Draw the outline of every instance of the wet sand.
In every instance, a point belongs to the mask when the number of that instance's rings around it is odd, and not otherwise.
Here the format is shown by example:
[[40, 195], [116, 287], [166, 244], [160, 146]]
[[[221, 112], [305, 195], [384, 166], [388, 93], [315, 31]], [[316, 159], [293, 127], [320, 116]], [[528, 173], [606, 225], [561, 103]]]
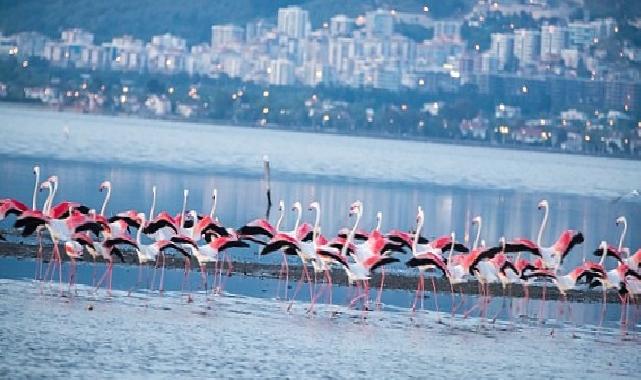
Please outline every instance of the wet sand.
[[[280, 265], [271, 264], [252, 261], [241, 261], [236, 258], [232, 260], [233, 269], [229, 275], [241, 275], [262, 278], [279, 278]], [[418, 277], [409, 273], [402, 273], [395, 269], [385, 273], [384, 289], [416, 290]], [[24, 243], [18, 243], [2, 241], [0, 245], [0, 257], [15, 257], [21, 259], [36, 259], [38, 246]], [[455, 285], [451, 288], [448, 281], [439, 275], [434, 282], [436, 286], [437, 292], [450, 293], [453, 288], [453, 292], [474, 295], [479, 293], [479, 284], [475, 281]], [[536, 283], [527, 287], [528, 296], [533, 299], [540, 299], [555, 300], [563, 298], [553, 283], [542, 284]], [[575, 290], [566, 293], [567, 300], [573, 302], [595, 303], [602, 302], [603, 294], [602, 290]], [[504, 289], [500, 284], [491, 284], [489, 293], [496, 296], [525, 297], [525, 286], [514, 284]], [[166, 268], [185, 268], [185, 262], [183, 257], [168, 255], [166, 261]], [[124, 251], [124, 263], [115, 257], [115, 265], [138, 265], [137, 256], [131, 251]], [[347, 285], [347, 277], [342, 269], [337, 268], [332, 271], [332, 282], [337, 285]], [[302, 266], [289, 263], [289, 279], [299, 279], [302, 273]], [[380, 283], [381, 276], [380, 269], [378, 273], [374, 273], [370, 282], [371, 288], [377, 288]], [[616, 291], [611, 290], [607, 292], [607, 302], [612, 303], [618, 303], [619, 299]], [[44, 245], [43, 249], [46, 263], [51, 254], [52, 245]], [[432, 282], [428, 272], [425, 281], [425, 288], [428, 292], [432, 290]], [[244, 251], [236, 251], [241, 257], [255, 254]], [[192, 269], [197, 271], [198, 265], [195, 260], [191, 260]], [[85, 254], [82, 261], [92, 261], [91, 257]], [[63, 254], [63, 261], [69, 261], [68, 257]], [[210, 262], [208, 269], [215, 267]], [[318, 275], [318, 281], [322, 280], [322, 275]], [[100, 257], [96, 262], [104, 262]], [[62, 245], [59, 249], [64, 252]], [[259, 260], [257, 254], [255, 260]], [[233, 252], [232, 257], [237, 255]], [[401, 261], [404, 261], [401, 254]]]

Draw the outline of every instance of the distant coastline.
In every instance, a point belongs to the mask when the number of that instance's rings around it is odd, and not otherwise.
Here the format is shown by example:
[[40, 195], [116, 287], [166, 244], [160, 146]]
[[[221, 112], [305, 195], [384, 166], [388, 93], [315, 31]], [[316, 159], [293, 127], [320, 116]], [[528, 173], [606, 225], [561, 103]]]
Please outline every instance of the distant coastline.
[[323, 135], [329, 135], [383, 139], [401, 141], [426, 142], [445, 145], [453, 145], [475, 147], [497, 148], [512, 151], [522, 151], [565, 154], [579, 156], [623, 159], [633, 161], [641, 161], [641, 156], [632, 156], [628, 154], [606, 154], [590, 152], [580, 152], [565, 150], [559, 148], [483, 141], [471, 139], [453, 139], [414, 135], [402, 136], [396, 136], [389, 134], [353, 131], [349, 133], [326, 129], [320, 130], [308, 127], [293, 128], [288, 126], [270, 123], [265, 126], [261, 126], [256, 123], [236, 122], [227, 119], [193, 118], [184, 118], [177, 115], [170, 115], [158, 117], [145, 116], [138, 113], [112, 112], [97, 111], [89, 112], [84, 112], [73, 107], [52, 107], [45, 104], [34, 102], [0, 100], [0, 106], [17, 107], [34, 110], [54, 111], [87, 115], [97, 115], [139, 119], [146, 120], [156, 120], [195, 123], [207, 125], [239, 127], [253, 129], [285, 131], [292, 132], [317, 133]]

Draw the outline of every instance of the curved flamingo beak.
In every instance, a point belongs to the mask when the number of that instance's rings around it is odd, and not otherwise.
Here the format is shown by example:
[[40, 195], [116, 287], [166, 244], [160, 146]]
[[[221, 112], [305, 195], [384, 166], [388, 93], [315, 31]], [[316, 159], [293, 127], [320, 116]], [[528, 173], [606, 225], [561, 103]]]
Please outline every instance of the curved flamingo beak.
[[473, 218], [472, 223], [475, 224], [479, 224], [481, 221], [481, 217], [479, 216], [475, 216], [477, 217]]
[[538, 209], [541, 209], [545, 207], [548, 207], [548, 201], [546, 200], [542, 200], [542, 202], [541, 200], [537, 206]]
[[617, 226], [626, 222], [626, 220], [625, 216], [621, 216], [617, 218], [616, 223]]
[[33, 169], [34, 174], [37, 175], [40, 173], [40, 167], [38, 166], [34, 166]]

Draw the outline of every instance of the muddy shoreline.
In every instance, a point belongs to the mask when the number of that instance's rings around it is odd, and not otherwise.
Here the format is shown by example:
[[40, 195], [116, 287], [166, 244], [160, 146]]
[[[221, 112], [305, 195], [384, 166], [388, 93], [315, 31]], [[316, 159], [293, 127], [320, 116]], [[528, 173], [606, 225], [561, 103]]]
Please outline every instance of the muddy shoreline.
[[[233, 269], [230, 275], [238, 275], [265, 278], [278, 278], [280, 265], [263, 263], [252, 261], [239, 261], [237, 257], [232, 261]], [[19, 259], [36, 259], [39, 246], [30, 244], [0, 241], [0, 257], [13, 257]], [[418, 276], [388, 271], [385, 275], [384, 289], [415, 291], [417, 284]], [[556, 300], [562, 297], [552, 282], [547, 284], [535, 284], [528, 286], [529, 298], [540, 299]], [[603, 292], [599, 290], [576, 290], [567, 292], [567, 299], [572, 302], [593, 303], [602, 302]], [[490, 289], [490, 294], [496, 296], [502, 295], [514, 297], [524, 297], [525, 293], [524, 285], [514, 285], [505, 289], [499, 284], [491, 284]], [[475, 280], [470, 282], [453, 286], [454, 292], [474, 295], [479, 293], [479, 285]], [[115, 257], [114, 265], [138, 265], [137, 256], [131, 251], [123, 251], [125, 263]], [[342, 269], [337, 268], [332, 271], [332, 280], [335, 285], [347, 286], [347, 277]], [[184, 268], [185, 262], [183, 257], [167, 255], [166, 268]], [[435, 277], [436, 292], [451, 293], [451, 288], [449, 283], [445, 278]], [[301, 275], [302, 269], [301, 265], [289, 264], [289, 278], [298, 279]], [[380, 283], [381, 275], [379, 271], [373, 275], [369, 285], [373, 288], [377, 288]], [[616, 303], [620, 302], [614, 289], [607, 292], [607, 302]], [[43, 250], [46, 263], [50, 257], [52, 245], [44, 245]], [[426, 292], [430, 292], [432, 288], [432, 282], [430, 277], [426, 275], [425, 286]], [[92, 262], [92, 258], [85, 254], [81, 261]], [[194, 270], [198, 269], [196, 261], [191, 259], [191, 265]], [[63, 252], [63, 261], [69, 261], [68, 257]], [[213, 263], [209, 263], [207, 268], [213, 268]], [[104, 262], [100, 257], [96, 262]], [[64, 252], [62, 245], [59, 249]]]

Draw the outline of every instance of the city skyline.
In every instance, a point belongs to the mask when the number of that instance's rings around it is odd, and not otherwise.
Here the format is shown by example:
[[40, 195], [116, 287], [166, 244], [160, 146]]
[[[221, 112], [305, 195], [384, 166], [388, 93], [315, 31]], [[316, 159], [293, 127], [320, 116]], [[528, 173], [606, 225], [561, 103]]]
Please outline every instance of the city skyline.
[[[222, 117], [235, 123], [282, 124], [289, 114], [303, 114], [285, 124], [320, 126], [326, 131], [371, 129], [368, 125], [376, 123], [387, 132], [396, 130], [398, 135], [421, 135], [556, 147], [562, 150], [613, 153], [641, 151], [641, 73], [635, 68], [641, 55], [634, 41], [625, 41], [613, 59], [610, 49], [621, 27], [615, 18], [571, 18], [572, 7], [514, 0], [498, 2], [480, 1], [460, 18], [432, 19], [427, 5], [413, 13], [380, 8], [352, 17], [338, 12], [316, 29], [312, 28], [309, 11], [297, 6], [282, 7], [274, 15], [275, 25], [260, 17], [242, 25], [230, 23], [211, 25], [210, 43], [189, 44], [185, 38], [169, 33], [152, 36], [149, 42], [128, 34], [98, 44], [92, 31], [75, 28], [63, 30], [58, 40], [31, 31], [0, 38], [0, 56], [13, 57], [26, 69], [32, 56], [44, 59], [53, 68], [86, 71], [86, 75], [107, 71], [132, 75], [187, 75], [187, 98], [176, 98], [173, 85], [158, 93], [141, 91], [140, 86], [132, 83], [120, 86], [115, 94], [92, 92], [86, 80], [65, 90], [50, 84], [24, 88], [24, 98], [56, 104], [84, 101], [83, 109], [90, 111], [100, 108], [106, 98], [113, 112], [140, 112], [160, 116], [176, 115], [185, 118], [207, 118], [210, 98], [201, 98], [199, 90], [207, 78], [239, 80], [269, 94], [268, 87], [348, 88], [357, 91], [377, 90], [413, 94], [420, 99], [353, 106], [349, 101], [325, 96], [320, 103], [308, 97], [275, 109], [269, 102], [244, 100], [241, 89], [232, 90], [233, 112]], [[464, 104], [486, 97], [488, 101], [471, 108], [475, 114], [452, 116], [452, 112], [465, 111]], [[454, 134], [447, 129], [452, 123], [457, 127]]]

